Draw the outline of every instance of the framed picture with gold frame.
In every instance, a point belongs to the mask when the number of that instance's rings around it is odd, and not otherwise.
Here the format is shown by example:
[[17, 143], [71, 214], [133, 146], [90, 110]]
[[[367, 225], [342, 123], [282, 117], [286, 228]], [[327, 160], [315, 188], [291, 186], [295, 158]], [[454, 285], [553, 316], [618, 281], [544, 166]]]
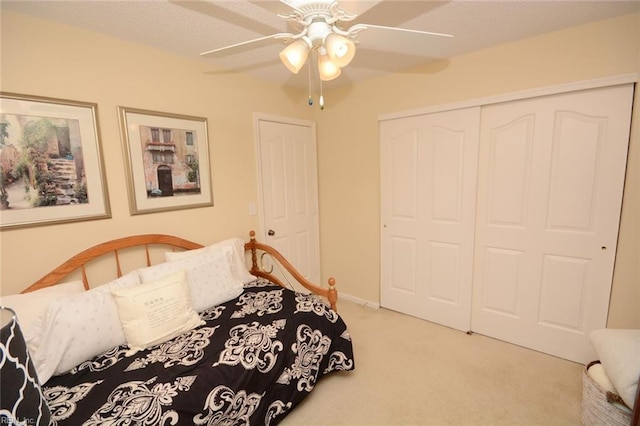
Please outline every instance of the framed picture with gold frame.
[[131, 215], [209, 206], [213, 205], [207, 123], [206, 118], [124, 107], [118, 107], [121, 134], [124, 147], [130, 211]]
[[0, 229], [5, 229], [107, 218], [111, 217], [107, 187], [105, 178], [97, 115], [97, 104], [79, 101], [4, 92], [0, 92]]

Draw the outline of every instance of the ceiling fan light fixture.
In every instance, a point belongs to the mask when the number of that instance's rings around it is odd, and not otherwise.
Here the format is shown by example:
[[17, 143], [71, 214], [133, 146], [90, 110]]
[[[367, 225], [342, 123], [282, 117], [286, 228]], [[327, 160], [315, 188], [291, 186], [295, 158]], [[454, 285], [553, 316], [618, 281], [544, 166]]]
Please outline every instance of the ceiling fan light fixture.
[[306, 62], [310, 51], [310, 47], [304, 39], [299, 39], [290, 44], [279, 53], [280, 58], [283, 63], [292, 73], [297, 74]]
[[334, 33], [328, 35], [325, 41], [325, 46], [328, 56], [333, 62], [337, 66], [341, 68], [349, 64], [352, 60], [356, 50], [354, 42], [344, 36]]
[[[366, 31], [365, 44], [368, 39], [370, 49], [394, 52], [405, 55], [423, 56], [436, 58], [446, 56], [444, 43], [435, 40], [452, 39], [452, 35], [387, 26], [351, 22], [358, 18], [358, 14], [350, 14], [340, 8], [339, 3], [357, 3], [353, 0], [274, 0], [273, 3], [282, 3], [291, 9], [288, 14], [276, 14], [286, 20], [297, 33], [283, 32], [264, 36], [214, 49], [200, 54], [209, 57], [221, 57], [242, 52], [255, 45], [259, 46], [273, 40], [283, 41], [287, 44], [278, 55], [287, 69], [297, 75], [308, 61], [316, 63], [309, 65], [309, 92], [308, 103], [312, 106], [311, 85], [312, 74], [319, 79], [320, 93], [319, 104], [322, 110], [325, 101], [322, 95], [322, 82], [332, 80], [341, 75], [342, 70], [351, 63], [355, 56], [357, 44], [362, 41], [360, 35], [362, 31]], [[381, 1], [371, 1], [372, 5], [361, 8], [362, 13]], [[259, 1], [250, 0], [251, 4]], [[317, 74], [313, 69], [316, 65]]]
[[318, 67], [320, 79], [324, 81], [329, 81], [334, 79], [338, 77], [341, 73], [341, 68], [336, 65], [329, 57], [327, 54], [318, 54]]

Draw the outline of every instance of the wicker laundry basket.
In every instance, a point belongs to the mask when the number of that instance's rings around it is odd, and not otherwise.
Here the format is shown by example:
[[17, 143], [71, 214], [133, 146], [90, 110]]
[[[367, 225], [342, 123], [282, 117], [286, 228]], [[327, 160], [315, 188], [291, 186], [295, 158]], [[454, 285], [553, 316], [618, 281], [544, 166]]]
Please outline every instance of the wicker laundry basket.
[[632, 413], [625, 411], [621, 406], [615, 403], [625, 404], [619, 396], [607, 391], [591, 378], [587, 372], [590, 367], [601, 361], [593, 361], [587, 365], [583, 371], [582, 421], [583, 426], [630, 426]]

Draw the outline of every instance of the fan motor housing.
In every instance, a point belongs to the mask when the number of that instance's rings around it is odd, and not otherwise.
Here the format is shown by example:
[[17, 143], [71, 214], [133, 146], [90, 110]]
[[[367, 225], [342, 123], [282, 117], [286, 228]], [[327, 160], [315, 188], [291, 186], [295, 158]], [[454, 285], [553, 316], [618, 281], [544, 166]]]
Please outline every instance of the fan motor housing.
[[308, 26], [307, 37], [311, 40], [312, 46], [316, 47], [324, 42], [324, 41], [329, 34], [332, 33], [331, 27], [326, 21], [322, 19], [317, 18]]

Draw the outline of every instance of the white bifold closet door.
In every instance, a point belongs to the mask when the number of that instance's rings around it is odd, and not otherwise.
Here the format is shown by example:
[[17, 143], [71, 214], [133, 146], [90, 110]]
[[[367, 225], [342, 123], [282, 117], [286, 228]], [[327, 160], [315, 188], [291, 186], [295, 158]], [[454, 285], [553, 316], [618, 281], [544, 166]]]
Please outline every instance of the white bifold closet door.
[[627, 85], [544, 97], [483, 107], [481, 128], [472, 324], [473, 331], [578, 362], [588, 362], [595, 356], [587, 337], [592, 330], [606, 327], [616, 248], [627, 154], [633, 86]]
[[380, 121], [381, 167], [381, 306], [465, 331], [469, 330], [578, 362], [588, 362], [595, 356], [587, 338], [592, 330], [606, 327], [616, 248], [629, 137], [633, 84], [627, 84]]
[[465, 331], [469, 330], [470, 324], [476, 186], [480, 108], [471, 108], [380, 122], [381, 160], [381, 304], [385, 307]]

